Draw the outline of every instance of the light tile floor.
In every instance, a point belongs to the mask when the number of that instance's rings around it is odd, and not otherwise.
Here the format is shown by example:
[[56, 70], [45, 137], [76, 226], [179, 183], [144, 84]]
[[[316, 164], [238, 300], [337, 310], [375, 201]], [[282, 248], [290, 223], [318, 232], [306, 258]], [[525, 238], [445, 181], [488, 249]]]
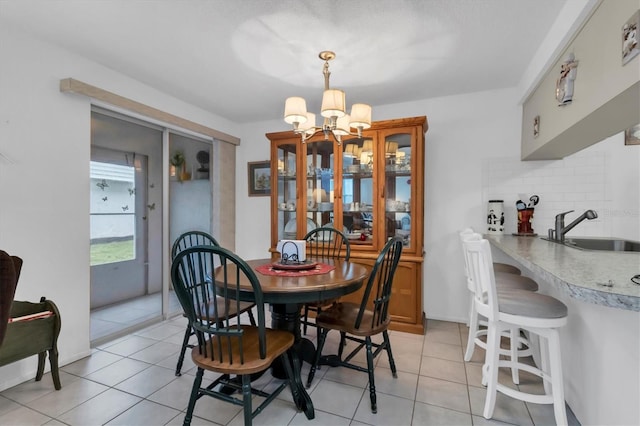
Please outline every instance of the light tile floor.
[[[130, 299], [111, 305], [91, 310], [90, 319], [90, 338], [92, 342], [99, 342], [111, 339], [113, 335], [119, 337], [139, 327], [140, 324], [156, 321], [162, 317], [162, 295], [160, 292]], [[181, 312], [181, 308], [174, 292], [170, 291], [168, 300], [169, 312]]]
[[[468, 328], [463, 324], [429, 320], [425, 336], [391, 331], [391, 341], [398, 372], [397, 380], [392, 378], [388, 361], [383, 352], [378, 358], [375, 372], [378, 401], [378, 414], [371, 414], [366, 374], [351, 369], [322, 367], [309, 390], [314, 405], [316, 417], [312, 422], [296, 410], [289, 393], [285, 391], [253, 420], [256, 425], [484, 425], [492, 424], [539, 425], [554, 425], [552, 407], [521, 402], [499, 394], [493, 420], [486, 420], [481, 416], [486, 391], [480, 384], [481, 364], [485, 352], [478, 348], [471, 362], [464, 363], [462, 357]], [[0, 425], [182, 425], [195, 370], [189, 356], [185, 361], [182, 377], [175, 377], [174, 370], [186, 323], [184, 318], [177, 317], [104, 344], [94, 349], [91, 356], [61, 368], [62, 389], [56, 392], [49, 373], [40, 382], [28, 381], [0, 393]], [[241, 407], [204, 397], [197, 402], [192, 425], [242, 425]], [[542, 387], [539, 379], [525, 372], [521, 376], [520, 387], [541, 392]], [[267, 373], [253, 384], [259, 387], [272, 386], [276, 380]], [[337, 348], [338, 333], [331, 332], [325, 348]], [[501, 371], [501, 383], [510, 383], [510, 373]], [[568, 409], [569, 425], [580, 425], [573, 414]], [[310, 366], [303, 364], [303, 379], [307, 374]], [[315, 329], [311, 328], [308, 333], [315, 338]], [[364, 364], [362, 355], [357, 361]]]

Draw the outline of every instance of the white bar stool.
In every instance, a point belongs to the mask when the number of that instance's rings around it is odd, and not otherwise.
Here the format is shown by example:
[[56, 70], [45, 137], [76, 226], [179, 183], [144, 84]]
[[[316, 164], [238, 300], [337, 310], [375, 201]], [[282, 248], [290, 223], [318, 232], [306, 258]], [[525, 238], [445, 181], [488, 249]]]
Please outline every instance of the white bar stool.
[[[513, 265], [499, 262], [494, 262], [493, 264], [495, 273], [507, 273], [512, 274], [521, 275], [521, 270], [517, 267]], [[466, 228], [460, 232], [460, 236], [462, 241], [463, 236], [468, 235], [474, 234], [476, 232], [471, 228]]]
[[[532, 292], [517, 290], [498, 293], [489, 242], [477, 235], [473, 238], [467, 238], [463, 243], [470, 278], [475, 285], [474, 302], [478, 313], [488, 319], [487, 351], [483, 371], [483, 381], [487, 386], [487, 394], [484, 407], [483, 416], [488, 419], [492, 417], [498, 391], [513, 398], [533, 403], [544, 404], [553, 404], [556, 423], [560, 425], [566, 425], [567, 421], [564, 397], [561, 357], [558, 328], [566, 325], [568, 312], [566, 305], [552, 297]], [[500, 359], [500, 337], [502, 333], [515, 329], [523, 329], [540, 337], [541, 363], [540, 368], [519, 362], [516, 345], [511, 344], [511, 358], [504, 360]], [[545, 394], [531, 394], [510, 388], [498, 382], [498, 367], [506, 367], [517, 370], [522, 369], [542, 378]]]
[[[468, 322], [469, 332], [464, 358], [466, 362], [471, 361], [476, 345], [486, 350], [486, 344], [481, 338], [487, 335], [487, 329], [481, 329], [480, 326], [487, 326], [486, 320], [481, 320], [475, 307], [473, 295], [475, 287], [469, 276], [468, 267], [465, 256], [465, 272], [468, 288], [471, 294], [470, 299], [469, 318]], [[511, 265], [505, 264], [493, 263], [493, 268], [495, 275], [498, 292], [514, 290], [524, 290], [534, 292], [538, 290], [539, 286], [533, 279], [513, 273], [505, 272], [511, 267], [519, 271], [519, 269]], [[519, 329], [514, 329], [504, 336], [517, 343], [518, 356], [523, 357], [530, 356], [529, 343], [520, 333]], [[467, 239], [480, 234], [475, 234], [469, 227], [460, 233], [460, 239], [462, 243]], [[519, 384], [519, 378], [516, 368], [512, 372], [512, 379], [515, 384]], [[501, 354], [509, 356], [511, 350], [503, 350]], [[523, 349], [526, 345], [527, 349]]]

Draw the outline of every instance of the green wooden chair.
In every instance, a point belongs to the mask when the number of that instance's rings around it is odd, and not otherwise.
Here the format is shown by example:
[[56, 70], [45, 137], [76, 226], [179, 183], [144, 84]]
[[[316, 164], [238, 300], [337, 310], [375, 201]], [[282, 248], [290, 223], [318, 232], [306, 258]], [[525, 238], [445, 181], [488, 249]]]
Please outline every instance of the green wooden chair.
[[[172, 259], [175, 259], [176, 255], [187, 248], [204, 245], [205, 246], [211, 245], [216, 246], [220, 246], [213, 236], [205, 232], [199, 231], [189, 231], [179, 236], [175, 241], [172, 247], [171, 253]], [[181, 349], [176, 368], [175, 375], [180, 376], [187, 348], [193, 348], [189, 341], [194, 334], [190, 322], [186, 329]], [[229, 315], [236, 317], [246, 312], [252, 325], [255, 325], [255, 320], [252, 313], [253, 303], [243, 302], [238, 307], [239, 311], [230, 311]], [[213, 272], [213, 263], [207, 267], [211, 275]]]
[[[337, 356], [330, 356], [328, 365], [341, 366], [368, 373], [369, 379], [369, 389], [372, 413], [377, 413], [377, 405], [374, 375], [374, 358], [383, 350], [387, 351], [392, 377], [397, 378], [396, 368], [387, 329], [390, 322], [389, 306], [394, 275], [401, 255], [403, 244], [401, 238], [395, 237], [389, 240], [377, 258], [367, 283], [362, 300], [359, 304], [348, 302], [340, 302], [321, 312], [316, 319], [316, 323], [319, 328], [318, 346], [315, 359], [308, 376], [307, 387], [310, 387], [320, 360], [327, 335], [330, 330], [339, 330], [341, 337]], [[367, 368], [349, 362], [363, 347], [366, 349]], [[346, 340], [355, 342], [359, 345], [345, 357], [343, 356]], [[371, 337], [381, 333], [383, 337], [383, 343], [373, 343]]]
[[[255, 417], [286, 387], [290, 387], [296, 405], [311, 420], [314, 416], [313, 406], [302, 385], [300, 374], [300, 362], [293, 350], [295, 336], [288, 331], [267, 328], [265, 324], [265, 306], [261, 286], [253, 270], [238, 256], [223, 248], [211, 245], [191, 247], [177, 254], [172, 264], [171, 277], [178, 298], [197, 337], [197, 344], [190, 352], [197, 369], [184, 422], [184, 426], [191, 423], [196, 401], [204, 395], [244, 407], [244, 425], [250, 425]], [[251, 376], [267, 369], [276, 359], [280, 359], [285, 369], [287, 379], [279, 384], [269, 393], [251, 387]], [[240, 283], [249, 283], [253, 291], [243, 293], [243, 298], [250, 298], [255, 305], [257, 314], [257, 325], [243, 325], [233, 319], [234, 313], [239, 311], [241, 302], [232, 297], [240, 294]], [[219, 277], [212, 285], [211, 276], [205, 265], [211, 264], [217, 259], [221, 262]], [[206, 385], [202, 383], [205, 370], [222, 374], [211, 383]], [[256, 409], [252, 408], [252, 394], [265, 398]], [[243, 392], [241, 400], [228, 392], [227, 387]]]
[[[307, 257], [312, 257], [319, 260], [326, 259], [343, 259], [348, 261], [350, 257], [350, 244], [346, 236], [340, 231], [331, 227], [321, 227], [313, 230], [306, 234], [304, 238], [307, 243]], [[337, 302], [338, 298], [322, 300], [305, 304], [303, 308], [303, 312], [301, 322], [303, 325], [303, 334], [307, 335], [307, 326], [316, 326], [315, 322], [310, 322], [308, 318], [309, 311], [315, 311], [316, 316], [321, 312], [323, 308], [327, 308]]]

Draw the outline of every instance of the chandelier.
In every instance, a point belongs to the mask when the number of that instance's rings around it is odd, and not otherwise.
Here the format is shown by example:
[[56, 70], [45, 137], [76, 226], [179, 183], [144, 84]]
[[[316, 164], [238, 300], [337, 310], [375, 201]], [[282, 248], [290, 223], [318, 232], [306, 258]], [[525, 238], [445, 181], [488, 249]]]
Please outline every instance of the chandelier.
[[[360, 103], [352, 105], [351, 114], [346, 114], [345, 101], [345, 93], [341, 90], [330, 88], [329, 81], [330, 74], [329, 69], [329, 62], [335, 58], [336, 54], [331, 51], [321, 51], [318, 57], [324, 61], [323, 71], [324, 79], [324, 90], [322, 99], [321, 114], [324, 119], [321, 127], [316, 126], [316, 118], [315, 114], [307, 112], [305, 99], [298, 97], [289, 97], [285, 101], [284, 121], [292, 125], [294, 133], [299, 134], [303, 143], [318, 133], [323, 131], [325, 140], [329, 140], [330, 133], [341, 145], [341, 137], [348, 135], [362, 137], [362, 130], [371, 128], [371, 106]], [[351, 128], [357, 129], [357, 133], [351, 133]]]

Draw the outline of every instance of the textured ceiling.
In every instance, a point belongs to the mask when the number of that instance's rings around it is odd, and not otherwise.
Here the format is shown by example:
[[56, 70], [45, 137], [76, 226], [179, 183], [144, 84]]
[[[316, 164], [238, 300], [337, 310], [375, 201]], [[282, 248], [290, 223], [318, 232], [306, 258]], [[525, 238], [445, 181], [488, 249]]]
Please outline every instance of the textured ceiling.
[[0, 0], [0, 21], [27, 31], [199, 107], [238, 123], [281, 118], [285, 97], [305, 96], [309, 110], [318, 111], [323, 86], [322, 63], [317, 54], [323, 50], [334, 50], [338, 56], [331, 64], [331, 87], [346, 90], [348, 105], [358, 102], [379, 105], [486, 90], [517, 86], [532, 57], [567, 0], [164, 0], [59, 0]]

